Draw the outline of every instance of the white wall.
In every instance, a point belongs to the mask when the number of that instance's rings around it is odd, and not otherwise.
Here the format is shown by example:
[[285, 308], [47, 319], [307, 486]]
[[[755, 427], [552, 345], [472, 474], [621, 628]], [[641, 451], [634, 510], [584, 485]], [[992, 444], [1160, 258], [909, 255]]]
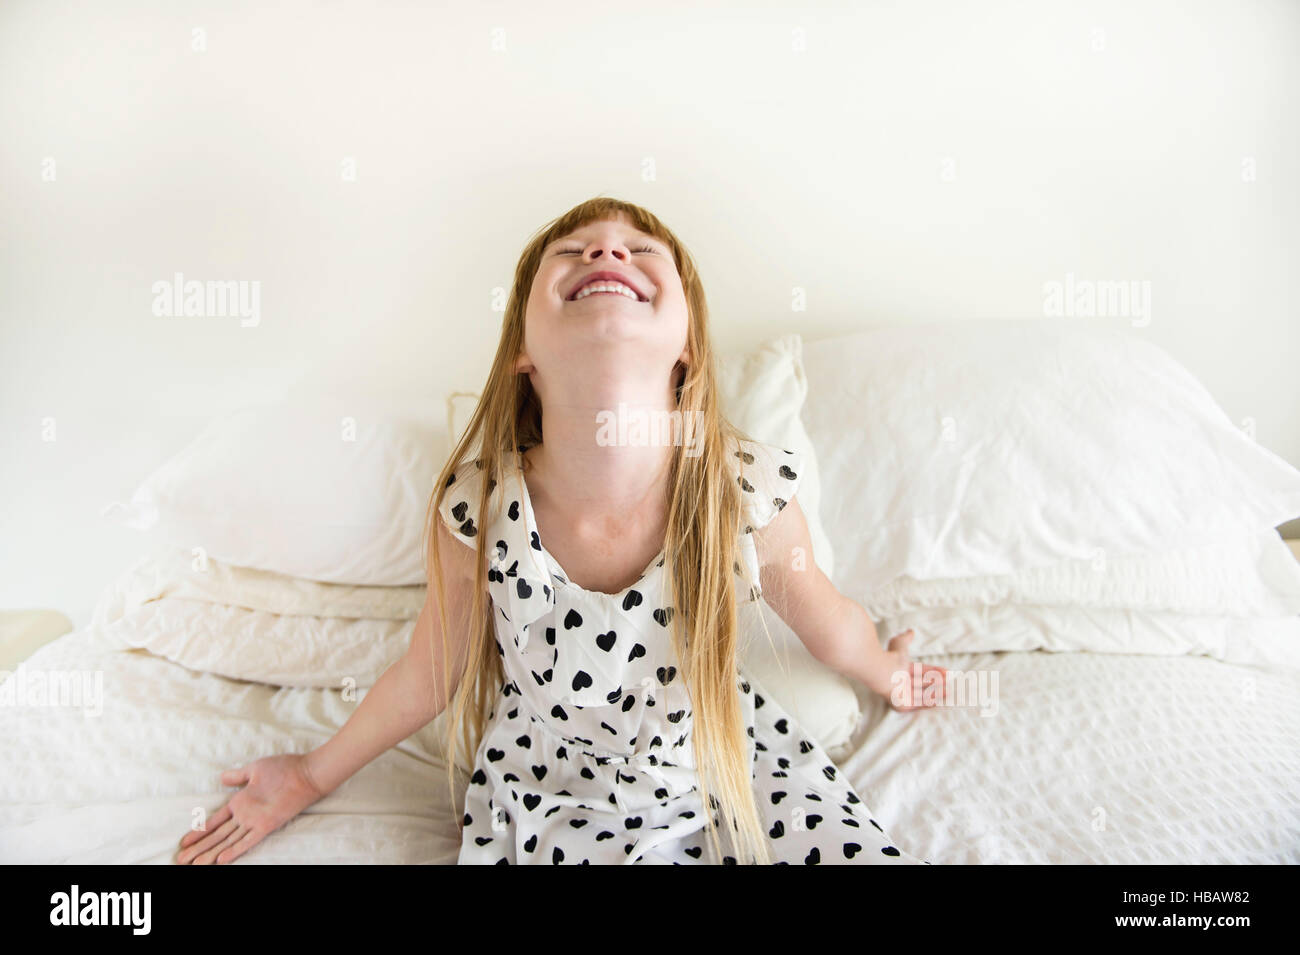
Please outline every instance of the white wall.
[[[1235, 420], [1253, 419], [1258, 440], [1300, 465], [1300, 168], [1300, 5], [1291, 2], [734, 4], [685, 2], [616, 7], [605, 4], [51, 2], [0, 3], [0, 523], [0, 607], [54, 606], [84, 625], [99, 589], [138, 554], [139, 540], [98, 516], [218, 411], [336, 376], [430, 396], [479, 387], [499, 331], [492, 290], [509, 284], [517, 254], [532, 231], [576, 202], [602, 192], [648, 205], [685, 239], [704, 268], [718, 343], [728, 348], [795, 328], [811, 340], [871, 322], [1042, 315], [1044, 282], [1080, 279], [1151, 282], [1150, 337], [1191, 367]], [[180, 271], [190, 278], [260, 281], [261, 319], [155, 317], [151, 285]], [[792, 310], [793, 288], [806, 289], [807, 310]], [[341, 175], [347, 157], [356, 159], [355, 182]], [[193, 50], [194, 28], [203, 29], [207, 50]], [[57, 440], [41, 440], [50, 417]]]

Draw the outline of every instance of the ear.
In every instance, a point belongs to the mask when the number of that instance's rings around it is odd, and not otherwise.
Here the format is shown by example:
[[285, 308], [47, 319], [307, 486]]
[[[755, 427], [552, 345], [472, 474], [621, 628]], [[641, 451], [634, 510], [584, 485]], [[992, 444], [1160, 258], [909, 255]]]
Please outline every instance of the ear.
[[521, 352], [514, 365], [514, 371], [518, 374], [525, 374], [530, 373], [536, 370], [526, 352]]

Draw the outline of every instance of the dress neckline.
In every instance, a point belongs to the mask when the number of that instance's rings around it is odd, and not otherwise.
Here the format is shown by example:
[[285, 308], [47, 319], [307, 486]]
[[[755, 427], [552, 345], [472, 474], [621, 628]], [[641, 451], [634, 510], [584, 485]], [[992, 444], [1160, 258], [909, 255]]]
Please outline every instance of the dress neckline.
[[[645, 586], [645, 581], [654, 571], [662, 566], [666, 551], [666, 545], [651, 560], [635, 581], [617, 593], [587, 590], [574, 582], [569, 574], [547, 549], [542, 541], [523, 468], [523, 454], [530, 446], [524, 446], [522, 450], [513, 452], [515, 472], [519, 481], [527, 532], [530, 537], [535, 536], [540, 552], [551, 567], [552, 576], [558, 584], [594, 598], [617, 600], [624, 597], [629, 591]], [[525, 545], [531, 547], [531, 539]]]

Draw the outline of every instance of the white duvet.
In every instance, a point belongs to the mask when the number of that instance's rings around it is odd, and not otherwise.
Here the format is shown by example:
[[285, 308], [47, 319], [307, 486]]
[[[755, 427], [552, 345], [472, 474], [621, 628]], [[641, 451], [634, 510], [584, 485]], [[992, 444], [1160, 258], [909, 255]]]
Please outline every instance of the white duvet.
[[[1204, 655], [1077, 652], [963, 653], [926, 658], [955, 670], [977, 670], [998, 695], [982, 705], [899, 714], [863, 690], [862, 717], [840, 764], [881, 823], [913, 854], [942, 863], [1300, 863], [1300, 660], [1299, 619], [1232, 620], [1227, 638], [1244, 645], [1265, 633], [1272, 662], [1230, 662]], [[34, 653], [0, 689], [16, 697], [0, 707], [0, 862], [168, 863], [196, 811], [215, 812], [235, 790], [220, 786], [220, 772], [261, 756], [313, 748], [342, 727], [385, 659], [405, 645], [417, 593], [392, 587], [378, 604], [372, 588], [338, 588], [321, 607], [318, 587], [239, 583], [249, 606], [238, 607], [219, 577], [161, 580], [127, 576], [106, 593], [94, 623]], [[332, 794], [239, 859], [239, 863], [454, 863], [459, 848], [454, 813], [447, 804], [439, 719], [375, 760]], [[64, 706], [49, 706], [36, 688], [56, 674], [97, 673], [102, 695]], [[1048, 646], [1071, 617], [1063, 608], [1019, 608], [1016, 625], [1033, 632], [1030, 645]], [[281, 688], [255, 679], [293, 669], [300, 685]], [[1094, 607], [1088, 625], [1105, 629], [1118, 619]], [[1178, 626], [1178, 614], [1165, 613], [1160, 626]], [[916, 612], [900, 597], [896, 612]]]

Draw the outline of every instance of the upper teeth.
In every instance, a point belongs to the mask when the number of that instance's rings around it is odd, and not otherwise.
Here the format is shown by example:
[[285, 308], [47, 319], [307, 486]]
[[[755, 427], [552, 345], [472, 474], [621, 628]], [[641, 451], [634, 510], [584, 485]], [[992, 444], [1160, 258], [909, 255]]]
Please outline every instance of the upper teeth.
[[599, 292], [617, 292], [639, 301], [637, 293], [627, 286], [619, 282], [600, 281], [585, 286], [574, 295], [572, 300], [576, 301], [589, 295]]

